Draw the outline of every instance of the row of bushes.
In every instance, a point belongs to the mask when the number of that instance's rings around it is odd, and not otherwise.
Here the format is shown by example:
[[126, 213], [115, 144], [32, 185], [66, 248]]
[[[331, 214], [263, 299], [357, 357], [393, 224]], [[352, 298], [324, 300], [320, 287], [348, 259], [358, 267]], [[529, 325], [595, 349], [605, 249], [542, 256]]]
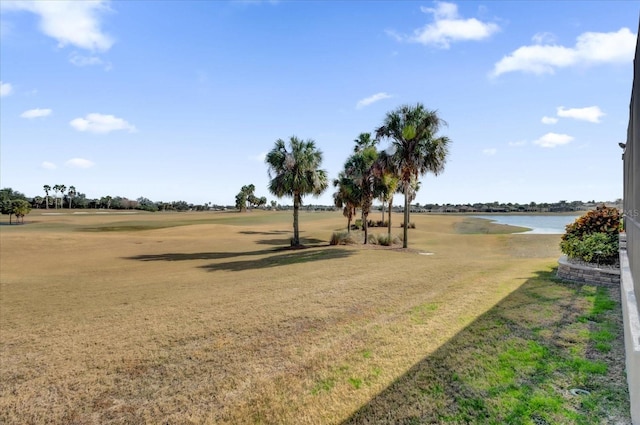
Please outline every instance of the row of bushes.
[[[370, 234], [367, 240], [369, 244], [375, 245], [390, 246], [394, 244], [400, 244], [403, 240], [399, 237], [394, 235], [390, 236], [387, 234]], [[352, 234], [343, 230], [342, 232], [334, 232], [331, 237], [330, 241], [330, 245], [348, 245], [357, 243]]]
[[[369, 228], [378, 227], [388, 227], [388, 221], [380, 220], [374, 221], [376, 220], [367, 220], [367, 225]], [[351, 226], [351, 230], [363, 230], [363, 223], [362, 219], [356, 219]], [[414, 229], [416, 228], [415, 222], [409, 222], [409, 228]], [[404, 223], [400, 223], [400, 227], [402, 228], [404, 227]]]

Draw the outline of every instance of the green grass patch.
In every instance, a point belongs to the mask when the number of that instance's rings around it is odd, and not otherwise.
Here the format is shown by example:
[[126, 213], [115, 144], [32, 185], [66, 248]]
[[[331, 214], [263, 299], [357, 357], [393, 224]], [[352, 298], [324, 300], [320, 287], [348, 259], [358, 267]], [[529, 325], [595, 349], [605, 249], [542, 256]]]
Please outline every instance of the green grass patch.
[[438, 303], [425, 303], [412, 308], [410, 312], [411, 319], [414, 323], [419, 324], [425, 324], [429, 318], [433, 317], [438, 309]]
[[[469, 325], [453, 340], [416, 366], [390, 389], [367, 407], [372, 410], [395, 402], [395, 411], [419, 411], [423, 412], [391, 423], [509, 424], [583, 424], [628, 423], [628, 395], [624, 377], [619, 369], [611, 368], [612, 352], [623, 355], [623, 344], [617, 329], [620, 306], [612, 300], [607, 289], [587, 286], [568, 285], [554, 279], [551, 273], [541, 272], [493, 309]], [[410, 310], [412, 323], [423, 323], [439, 311], [437, 303], [425, 303]], [[569, 391], [575, 388], [585, 389], [591, 393], [574, 395]], [[397, 405], [399, 397], [404, 397], [401, 406]], [[382, 418], [382, 410], [378, 410], [378, 417]], [[363, 416], [377, 417], [370, 413]]]
[[468, 217], [454, 224], [454, 231], [459, 234], [507, 234], [525, 232], [531, 230], [530, 228], [498, 224], [490, 220], [481, 218]]

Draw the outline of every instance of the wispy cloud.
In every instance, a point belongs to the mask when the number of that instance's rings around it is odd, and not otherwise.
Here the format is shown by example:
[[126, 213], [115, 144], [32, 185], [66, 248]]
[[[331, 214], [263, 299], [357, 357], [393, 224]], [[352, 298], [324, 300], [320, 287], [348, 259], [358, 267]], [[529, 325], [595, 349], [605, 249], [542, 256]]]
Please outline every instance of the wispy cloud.
[[574, 137], [565, 134], [551, 133], [547, 133], [538, 139], [533, 141], [534, 144], [544, 148], [555, 148], [555, 147], [567, 144], [574, 140]]
[[44, 109], [37, 108], [29, 110], [28, 110], [24, 112], [19, 116], [23, 118], [32, 119], [41, 117], [45, 117], [51, 115], [52, 111], [51, 109]]
[[93, 55], [88, 56], [82, 55], [75, 51], [70, 54], [69, 59], [70, 63], [74, 65], [79, 67], [94, 66], [104, 66], [104, 69], [108, 71], [112, 69], [112, 65], [110, 62], [106, 62], [101, 58], [97, 56]]
[[251, 156], [248, 158], [253, 161], [264, 162], [267, 154], [266, 152], [263, 152], [253, 156]]
[[113, 45], [113, 39], [102, 31], [100, 18], [103, 13], [109, 11], [108, 2], [103, 0], [85, 1], [28, 1], [24, 0], [16, 1], [8, 1], [4, 0], [2, 5], [4, 10], [28, 11], [40, 17], [39, 28], [44, 34], [57, 40], [60, 47], [71, 45], [93, 51], [106, 51]]
[[[634, 56], [636, 40], [636, 36], [627, 28], [622, 28], [616, 32], [603, 33], [595, 32], [585, 32], [577, 37], [575, 46], [567, 47], [554, 44], [538, 44], [520, 47], [510, 54], [504, 57], [495, 64], [491, 76], [496, 77], [505, 73], [519, 71], [526, 73], [541, 74], [553, 74], [556, 69], [579, 65], [593, 65], [613, 63], [622, 63], [631, 62]], [[537, 43], [544, 43], [550, 39], [536, 35], [533, 41]]]
[[57, 168], [57, 167], [54, 163], [46, 161], [43, 161], [40, 166], [41, 166], [41, 168], [49, 170], [53, 170]]
[[578, 120], [586, 121], [594, 123], [600, 123], [600, 118], [606, 114], [597, 106], [586, 107], [582, 108], [572, 108], [566, 109], [561, 106], [557, 108], [557, 116], [562, 117], [572, 118]]
[[96, 164], [91, 161], [86, 159], [80, 158], [73, 158], [65, 162], [65, 166], [72, 168], [76, 168], [85, 169], [93, 167]]
[[366, 98], [359, 100], [356, 105], [356, 109], [360, 109], [364, 107], [368, 106], [376, 102], [386, 99], [391, 98], [392, 96], [384, 92], [380, 92]]
[[542, 123], [548, 125], [555, 124], [558, 122], [558, 118], [553, 117], [543, 116], [541, 120]]
[[463, 19], [458, 12], [458, 7], [456, 4], [447, 2], [435, 2], [435, 7], [431, 8], [425, 7], [421, 7], [421, 11], [425, 13], [433, 16], [433, 22], [428, 24], [421, 28], [414, 30], [412, 35], [407, 36], [398, 34], [393, 31], [387, 31], [387, 33], [399, 41], [403, 41], [438, 47], [444, 49], [448, 49], [453, 42], [485, 39], [501, 29], [497, 24], [489, 22], [483, 22], [475, 18]]
[[12, 85], [9, 83], [3, 83], [1, 80], [0, 82], [0, 97], [4, 97], [9, 95], [12, 93], [13, 89]]
[[77, 130], [82, 132], [86, 131], [91, 133], [104, 134], [114, 131], [121, 130], [126, 130], [130, 132], [137, 132], [136, 128], [125, 120], [111, 115], [105, 115], [97, 113], [90, 113], [84, 118], [77, 118], [71, 121], [70, 125]]
[[497, 149], [495, 148], [485, 148], [487, 149], [483, 149], [482, 153], [485, 155], [490, 156], [492, 156], [496, 154], [497, 153]]
[[520, 140], [516, 141], [512, 141], [508, 142], [508, 145], [512, 147], [519, 147], [523, 146], [527, 144], [527, 141], [525, 140]]

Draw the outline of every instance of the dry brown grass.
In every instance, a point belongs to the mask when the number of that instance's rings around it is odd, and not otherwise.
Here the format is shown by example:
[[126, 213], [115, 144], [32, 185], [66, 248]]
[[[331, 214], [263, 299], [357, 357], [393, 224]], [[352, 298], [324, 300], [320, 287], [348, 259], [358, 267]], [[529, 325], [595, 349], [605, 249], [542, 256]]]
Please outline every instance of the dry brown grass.
[[406, 372], [542, 269], [548, 270], [559, 256], [557, 235], [466, 235], [454, 233], [461, 217], [412, 215], [417, 228], [409, 233], [412, 251], [327, 246], [331, 233], [346, 224], [339, 213], [306, 213], [301, 216], [302, 237], [313, 247], [301, 250], [277, 250], [288, 245], [291, 213], [257, 212], [242, 215], [217, 213], [43, 216], [36, 211], [26, 218], [32, 224], [0, 228], [0, 423], [268, 423], [299, 424], [340, 423]]

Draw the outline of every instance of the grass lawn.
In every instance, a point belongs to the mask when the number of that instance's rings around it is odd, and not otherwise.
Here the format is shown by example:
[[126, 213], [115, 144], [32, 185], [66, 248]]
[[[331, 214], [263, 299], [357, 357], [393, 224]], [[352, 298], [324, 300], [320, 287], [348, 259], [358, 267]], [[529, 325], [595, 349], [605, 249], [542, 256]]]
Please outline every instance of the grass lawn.
[[331, 234], [347, 225], [340, 213], [301, 213], [301, 238], [307, 249], [288, 250], [292, 212], [87, 214], [46, 215], [33, 210], [23, 226], [0, 226], [0, 423], [118, 424], [122, 423], [217, 424], [428, 424], [432, 423], [523, 424], [630, 424], [624, 369], [619, 295], [614, 291], [563, 283], [552, 275], [559, 253], [559, 235], [505, 234], [505, 227], [459, 216], [411, 215], [410, 249], [328, 245]]

